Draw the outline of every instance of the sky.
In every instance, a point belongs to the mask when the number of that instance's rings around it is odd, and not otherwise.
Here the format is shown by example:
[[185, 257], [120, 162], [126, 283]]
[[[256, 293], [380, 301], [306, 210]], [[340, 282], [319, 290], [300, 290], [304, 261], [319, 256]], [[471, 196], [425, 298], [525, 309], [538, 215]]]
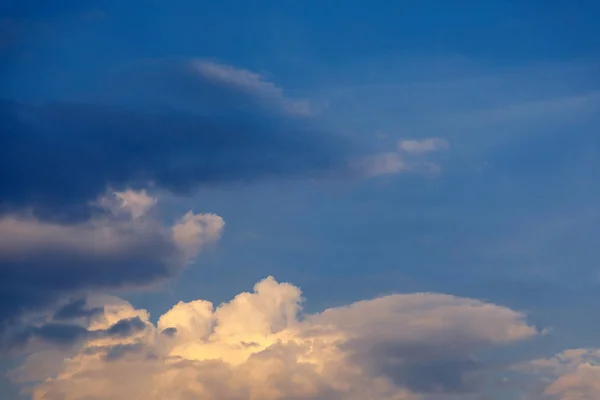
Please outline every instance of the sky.
[[0, 396], [8, 400], [593, 400], [600, 398], [600, 247], [600, 29], [597, 23], [600, 7], [596, 1], [338, 1], [219, 1], [11, 0], [0, 3]]

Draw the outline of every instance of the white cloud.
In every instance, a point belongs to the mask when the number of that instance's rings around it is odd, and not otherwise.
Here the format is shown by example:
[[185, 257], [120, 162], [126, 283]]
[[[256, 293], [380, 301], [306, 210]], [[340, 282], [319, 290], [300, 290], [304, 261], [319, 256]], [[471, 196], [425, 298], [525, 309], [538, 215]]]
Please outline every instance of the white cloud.
[[[87, 330], [106, 332], [125, 319], [138, 318], [145, 326], [129, 335], [92, 335], [73, 352], [65, 355], [62, 360], [49, 354], [46, 363], [42, 352], [33, 353], [12, 376], [22, 382], [37, 379], [32, 388], [34, 400], [127, 399], [163, 399], [276, 400], [281, 399], [416, 400], [428, 391], [439, 393], [471, 390], [467, 377], [477, 373], [476, 353], [480, 350], [525, 339], [536, 334], [536, 330], [525, 322], [523, 315], [506, 308], [470, 299], [428, 293], [387, 296], [307, 315], [301, 312], [302, 299], [300, 290], [291, 284], [279, 283], [270, 277], [256, 284], [252, 293], [241, 293], [232, 300], [217, 307], [206, 301], [180, 302], [158, 319], [155, 327], [144, 310], [137, 310], [125, 302], [110, 298], [103, 314], [95, 317], [87, 326]], [[90, 308], [107, 300], [95, 298], [88, 303]]]
[[423, 154], [441, 150], [445, 150], [449, 148], [449, 144], [446, 140], [439, 138], [426, 138], [428, 139], [416, 140], [401, 140], [398, 144], [399, 149], [402, 151], [413, 154]]

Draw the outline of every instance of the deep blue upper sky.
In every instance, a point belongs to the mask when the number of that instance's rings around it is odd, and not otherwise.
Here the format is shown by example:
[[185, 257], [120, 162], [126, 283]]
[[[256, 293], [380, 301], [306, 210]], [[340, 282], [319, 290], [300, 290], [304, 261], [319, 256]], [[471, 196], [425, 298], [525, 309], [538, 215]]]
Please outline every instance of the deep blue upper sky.
[[41, 2], [30, 0], [3, 5], [5, 39], [3, 68], [8, 68], [11, 94], [45, 96], [51, 93], [57, 96], [82, 88], [90, 77], [140, 58], [173, 57], [209, 57], [257, 71], [269, 71], [283, 87], [302, 88], [308, 83], [330, 78], [330, 74], [346, 76], [349, 66], [371, 62], [386, 63], [391, 59], [411, 60], [443, 60], [461, 57], [494, 67], [574, 60], [594, 61], [597, 53], [598, 33], [594, 17], [599, 11], [595, 1], [583, 1], [573, 4], [561, 1], [532, 2], [478, 1], [449, 2], [443, 1], [399, 2], [373, 2], [367, 8], [362, 1], [331, 1], [326, 3], [309, 1], [225, 1], [208, 4], [190, 1], [148, 1], [142, 7], [136, 2], [73, 1]]
[[[182, 142], [157, 139], [144, 148], [143, 169], [170, 151], [206, 157], [207, 176], [182, 176], [158, 169], [150, 176], [175, 194], [165, 199], [164, 218], [170, 220], [192, 208], [221, 215], [228, 223], [221, 242], [157, 291], [121, 294], [158, 317], [179, 300], [208, 299], [220, 304], [269, 274], [302, 287], [309, 312], [391, 292], [431, 291], [488, 300], [526, 313], [534, 324], [552, 329], [550, 334], [517, 350], [532, 357], [548, 356], [567, 348], [600, 347], [600, 324], [595, 316], [600, 299], [600, 116], [600, 3], [596, 1], [339, 1], [286, 0], [270, 1], [62, 1], [10, 0], [0, 5], [0, 95], [5, 151], [0, 150], [8, 175], [0, 190], [9, 207], [40, 206], [42, 218], [70, 219], [52, 210], [56, 202], [84, 204], [104, 183], [103, 176], [124, 184], [131, 153], [111, 149], [138, 145], [115, 137], [100, 139], [108, 117], [94, 108], [83, 110], [66, 107], [49, 134], [58, 134], [81, 157], [66, 155], [46, 156], [34, 131], [24, 131], [12, 120], [13, 112], [43, 124], [53, 111], [35, 109], [31, 104], [164, 105], [199, 106], [210, 123], [223, 124], [223, 136], [189, 142], [193, 121], [173, 128], [168, 120], [141, 124], [155, 138], [152, 127], [176, 129]], [[186, 81], [142, 79], [135, 71], [148, 64], [172, 65], [194, 58], [257, 72], [284, 91], [275, 98], [288, 108], [285, 98], [304, 99], [317, 109], [306, 126], [297, 127], [286, 115], [271, 116], [228, 93], [222, 95], [208, 83], [202, 99], [187, 97]], [[356, 145], [374, 152], [387, 152], [403, 139], [443, 138], [450, 148], [426, 157], [440, 168], [439, 174], [402, 173], [357, 179], [343, 176], [322, 180], [306, 176], [361, 152], [355, 148], [342, 149], [328, 133], [350, 136]], [[74, 138], [81, 126], [94, 126], [95, 153]], [[291, 145], [277, 139], [278, 128], [302, 137]], [[247, 141], [229, 123], [249, 124], [246, 131], [261, 137]], [[56, 173], [56, 183], [49, 183], [36, 163]], [[9, 157], [27, 146], [33, 150], [31, 158]], [[28, 146], [8, 136], [31, 134]], [[240, 102], [240, 112], [229, 114], [229, 101]], [[133, 117], [123, 132], [137, 129], [138, 117]], [[60, 187], [60, 194], [42, 195], [49, 187]], [[75, 176], [66, 173], [79, 165], [85, 173]], [[68, 160], [63, 169], [50, 167], [58, 160]], [[321, 129], [327, 145], [318, 145]]]

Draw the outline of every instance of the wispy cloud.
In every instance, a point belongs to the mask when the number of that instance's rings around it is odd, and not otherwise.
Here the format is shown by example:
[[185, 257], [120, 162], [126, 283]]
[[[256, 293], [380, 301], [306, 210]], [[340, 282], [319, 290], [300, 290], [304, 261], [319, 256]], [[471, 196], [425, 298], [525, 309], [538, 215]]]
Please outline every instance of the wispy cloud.
[[398, 144], [400, 150], [410, 154], [424, 154], [437, 151], [449, 149], [449, 144], [446, 140], [439, 138], [427, 138], [420, 140], [400, 140]]
[[407, 139], [398, 141], [398, 149], [394, 151], [383, 152], [373, 154], [359, 158], [351, 164], [363, 175], [369, 177], [402, 173], [423, 173], [431, 175], [438, 175], [441, 171], [441, 166], [424, 158], [430, 153], [449, 149], [449, 144], [446, 140], [439, 138], [427, 138], [425, 139]]
[[369, 177], [373, 177], [398, 174], [403, 173], [413, 173], [437, 176], [443, 169], [437, 164], [421, 159], [408, 159], [402, 154], [398, 152], [382, 152], [358, 158], [350, 163], [351, 168], [355, 170], [358, 175]]
[[207, 60], [198, 59], [190, 61], [191, 66], [197, 73], [199, 78], [203, 78], [212, 83], [236, 89], [255, 97], [259, 101], [281, 108], [288, 114], [302, 116], [310, 116], [313, 112], [310, 102], [304, 99], [298, 100], [289, 98], [284, 95], [283, 89], [272, 82], [266, 80], [265, 76], [249, 70]]

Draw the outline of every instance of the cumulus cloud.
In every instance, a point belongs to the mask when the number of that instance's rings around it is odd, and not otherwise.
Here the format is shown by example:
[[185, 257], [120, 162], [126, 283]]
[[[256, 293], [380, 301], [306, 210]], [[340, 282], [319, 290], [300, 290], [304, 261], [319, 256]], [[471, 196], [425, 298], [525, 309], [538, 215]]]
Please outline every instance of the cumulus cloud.
[[59, 354], [55, 348], [36, 348], [11, 375], [18, 382], [27, 383], [34, 399], [57, 400], [142, 398], [147, 399], [254, 399], [259, 400], [294, 399], [414, 400], [431, 393], [467, 393], [474, 390], [486, 367], [476, 360], [478, 351], [528, 338], [536, 334], [536, 329], [526, 323], [522, 314], [503, 307], [470, 299], [430, 293], [394, 295], [363, 301], [315, 314], [303, 314], [301, 291], [291, 284], [279, 283], [270, 277], [254, 285], [254, 292], [238, 294], [232, 301], [216, 306], [205, 300], [179, 303], [152, 324], [146, 311], [134, 309], [130, 304], [115, 298], [89, 298], [84, 309], [93, 310], [102, 305], [103, 314], [86, 315], [87, 321], [71, 324], [83, 331], [76, 346]]
[[[119, 204], [114, 204], [109, 206], [112, 212], [116, 213], [125, 212], [130, 214], [134, 219], [138, 219], [147, 213], [156, 203], [157, 199], [151, 196], [149, 196], [145, 190], [135, 191], [130, 189], [122, 192], [114, 192], [116, 198]], [[102, 198], [107, 200], [107, 197]]]
[[428, 138], [420, 140], [401, 140], [398, 144], [399, 149], [404, 152], [412, 154], [423, 154], [437, 151], [441, 150], [445, 150], [449, 148], [449, 144], [446, 140], [439, 138]]
[[186, 260], [194, 257], [200, 250], [205, 243], [212, 241], [220, 237], [224, 224], [223, 219], [219, 216], [215, 214], [195, 214], [189, 211], [171, 228], [171, 236], [174, 243], [184, 252]]
[[[147, 213], [157, 200], [143, 191], [137, 192], [129, 190], [103, 196], [97, 203], [105, 208], [86, 220], [68, 224], [40, 220], [34, 216], [23, 214], [6, 214], [0, 217], [0, 274], [4, 277], [0, 282], [0, 327], [27, 309], [34, 309], [55, 300], [62, 295], [83, 290], [146, 285], [175, 274], [205, 245], [219, 239], [224, 223], [221, 217], [213, 214], [196, 214], [189, 212], [172, 226], [166, 226], [156, 217]], [[77, 310], [67, 310], [62, 313], [67, 315]]]

